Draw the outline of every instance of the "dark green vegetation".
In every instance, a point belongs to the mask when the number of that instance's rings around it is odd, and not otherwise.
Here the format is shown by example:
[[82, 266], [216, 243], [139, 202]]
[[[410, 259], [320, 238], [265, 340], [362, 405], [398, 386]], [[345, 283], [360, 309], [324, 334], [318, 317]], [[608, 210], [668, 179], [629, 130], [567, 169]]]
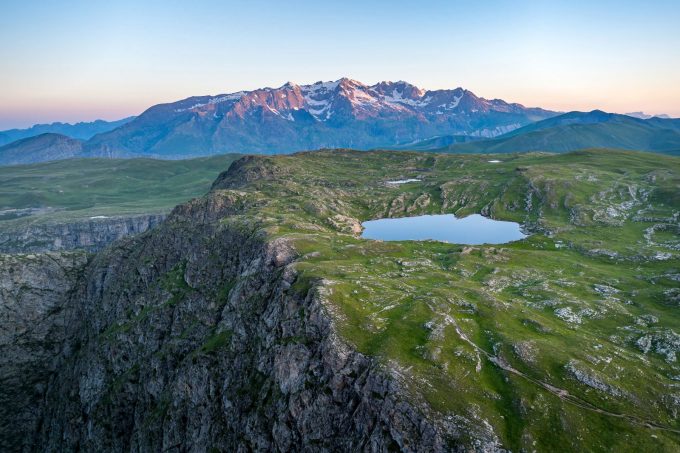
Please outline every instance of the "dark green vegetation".
[[176, 205], [206, 192], [221, 169], [227, 167], [239, 155], [223, 155], [214, 157], [180, 161], [162, 161], [147, 159], [119, 160], [103, 159], [78, 159], [36, 164], [7, 167], [0, 167], [0, 228], [19, 225], [25, 222], [39, 222], [52, 221], [67, 222], [97, 216], [111, 216], [168, 212]]
[[[680, 159], [633, 152], [591, 150], [559, 155], [534, 154], [491, 156], [337, 151], [241, 160], [215, 182], [212, 197], [238, 197], [243, 207], [240, 214], [223, 218], [230, 225], [258, 226], [272, 237], [290, 237], [301, 257], [296, 266], [300, 275], [294, 287], [301, 291], [315, 286], [346, 340], [360, 350], [394, 367], [441, 414], [457, 414], [490, 424], [504, 446], [516, 451], [677, 451], [680, 446], [680, 389], [680, 366], [675, 355], [680, 352], [680, 252]], [[463, 246], [432, 242], [386, 242], [363, 240], [355, 235], [358, 220], [432, 213], [454, 213], [459, 216], [477, 212], [526, 224], [533, 236], [504, 246]], [[418, 177], [422, 182], [390, 187], [385, 181]]]
[[[573, 112], [536, 122], [503, 135], [498, 138], [461, 143], [458, 137], [445, 136], [419, 142], [413, 145], [412, 149], [421, 150], [434, 150], [458, 153], [505, 153], [523, 151], [565, 152], [594, 147], [660, 152], [675, 155], [680, 154], [680, 120], [655, 118], [644, 120], [624, 115], [613, 114], [600, 111]], [[452, 143], [445, 143], [448, 139]]]

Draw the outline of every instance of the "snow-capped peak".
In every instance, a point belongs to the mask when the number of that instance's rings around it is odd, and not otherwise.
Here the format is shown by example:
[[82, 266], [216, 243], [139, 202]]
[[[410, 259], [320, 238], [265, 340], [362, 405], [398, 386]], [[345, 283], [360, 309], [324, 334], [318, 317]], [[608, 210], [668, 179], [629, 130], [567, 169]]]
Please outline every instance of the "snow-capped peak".
[[318, 121], [324, 122], [337, 118], [365, 119], [378, 117], [400, 119], [416, 116], [427, 122], [441, 121], [448, 117], [476, 115], [491, 111], [508, 112], [524, 108], [519, 105], [509, 104], [499, 100], [488, 100], [481, 98], [462, 88], [433, 90], [425, 90], [402, 80], [395, 82], [385, 81], [372, 85], [368, 85], [347, 77], [332, 81], [320, 81], [306, 85], [298, 85], [290, 81], [277, 88], [264, 88], [247, 92], [243, 91], [224, 95], [189, 98], [176, 104], [175, 113], [191, 111], [200, 114], [210, 111], [217, 120], [232, 114], [242, 118], [259, 108], [292, 122], [299, 115], [298, 111], [305, 111]]

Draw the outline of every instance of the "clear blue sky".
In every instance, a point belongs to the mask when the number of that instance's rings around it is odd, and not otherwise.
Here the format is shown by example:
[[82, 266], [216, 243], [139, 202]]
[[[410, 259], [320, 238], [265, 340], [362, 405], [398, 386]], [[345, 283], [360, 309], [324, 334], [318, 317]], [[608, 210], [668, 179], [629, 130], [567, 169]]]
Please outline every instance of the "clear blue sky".
[[367, 83], [403, 79], [427, 89], [464, 87], [484, 97], [561, 110], [600, 108], [615, 112], [642, 111], [680, 116], [680, 1], [518, 1], [300, 1], [58, 1], [1, 0], [0, 13], [0, 129], [42, 122], [111, 119], [139, 113], [151, 105], [194, 95], [222, 93], [265, 86], [278, 86], [288, 81], [305, 83], [347, 76]]

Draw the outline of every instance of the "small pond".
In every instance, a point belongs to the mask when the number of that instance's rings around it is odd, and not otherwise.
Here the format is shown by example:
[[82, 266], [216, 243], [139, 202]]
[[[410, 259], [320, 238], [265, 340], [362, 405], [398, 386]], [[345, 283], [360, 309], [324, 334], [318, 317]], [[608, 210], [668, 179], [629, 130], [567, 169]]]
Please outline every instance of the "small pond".
[[433, 240], [451, 243], [471, 245], [488, 244], [502, 244], [522, 239], [528, 236], [521, 232], [520, 224], [514, 222], [493, 220], [478, 214], [474, 214], [463, 218], [457, 218], [451, 214], [445, 215], [425, 215], [413, 217], [397, 218], [388, 218], [363, 222], [364, 230], [362, 234], [362, 238], [388, 241], [409, 240]]

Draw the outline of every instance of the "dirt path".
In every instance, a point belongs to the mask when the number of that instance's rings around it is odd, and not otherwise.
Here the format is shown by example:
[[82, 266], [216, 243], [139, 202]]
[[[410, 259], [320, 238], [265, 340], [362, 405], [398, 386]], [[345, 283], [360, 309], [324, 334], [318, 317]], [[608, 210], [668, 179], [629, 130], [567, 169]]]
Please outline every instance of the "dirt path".
[[[501, 359], [490, 354], [470, 340], [459, 327], [452, 316], [446, 315], [446, 321], [452, 325], [461, 339], [469, 344], [480, 354], [484, 356], [493, 364], [506, 371], [519, 376], [550, 392], [562, 400], [577, 407], [608, 416], [627, 420], [631, 423], [643, 427], [653, 429], [666, 431], [680, 434], [680, 430], [666, 426], [647, 420], [645, 420], [633, 415], [611, 412], [598, 407], [571, 394], [566, 390], [551, 385], [545, 382], [535, 379], [516, 369]], [[477, 371], [479, 372], [481, 368], [478, 364]]]

